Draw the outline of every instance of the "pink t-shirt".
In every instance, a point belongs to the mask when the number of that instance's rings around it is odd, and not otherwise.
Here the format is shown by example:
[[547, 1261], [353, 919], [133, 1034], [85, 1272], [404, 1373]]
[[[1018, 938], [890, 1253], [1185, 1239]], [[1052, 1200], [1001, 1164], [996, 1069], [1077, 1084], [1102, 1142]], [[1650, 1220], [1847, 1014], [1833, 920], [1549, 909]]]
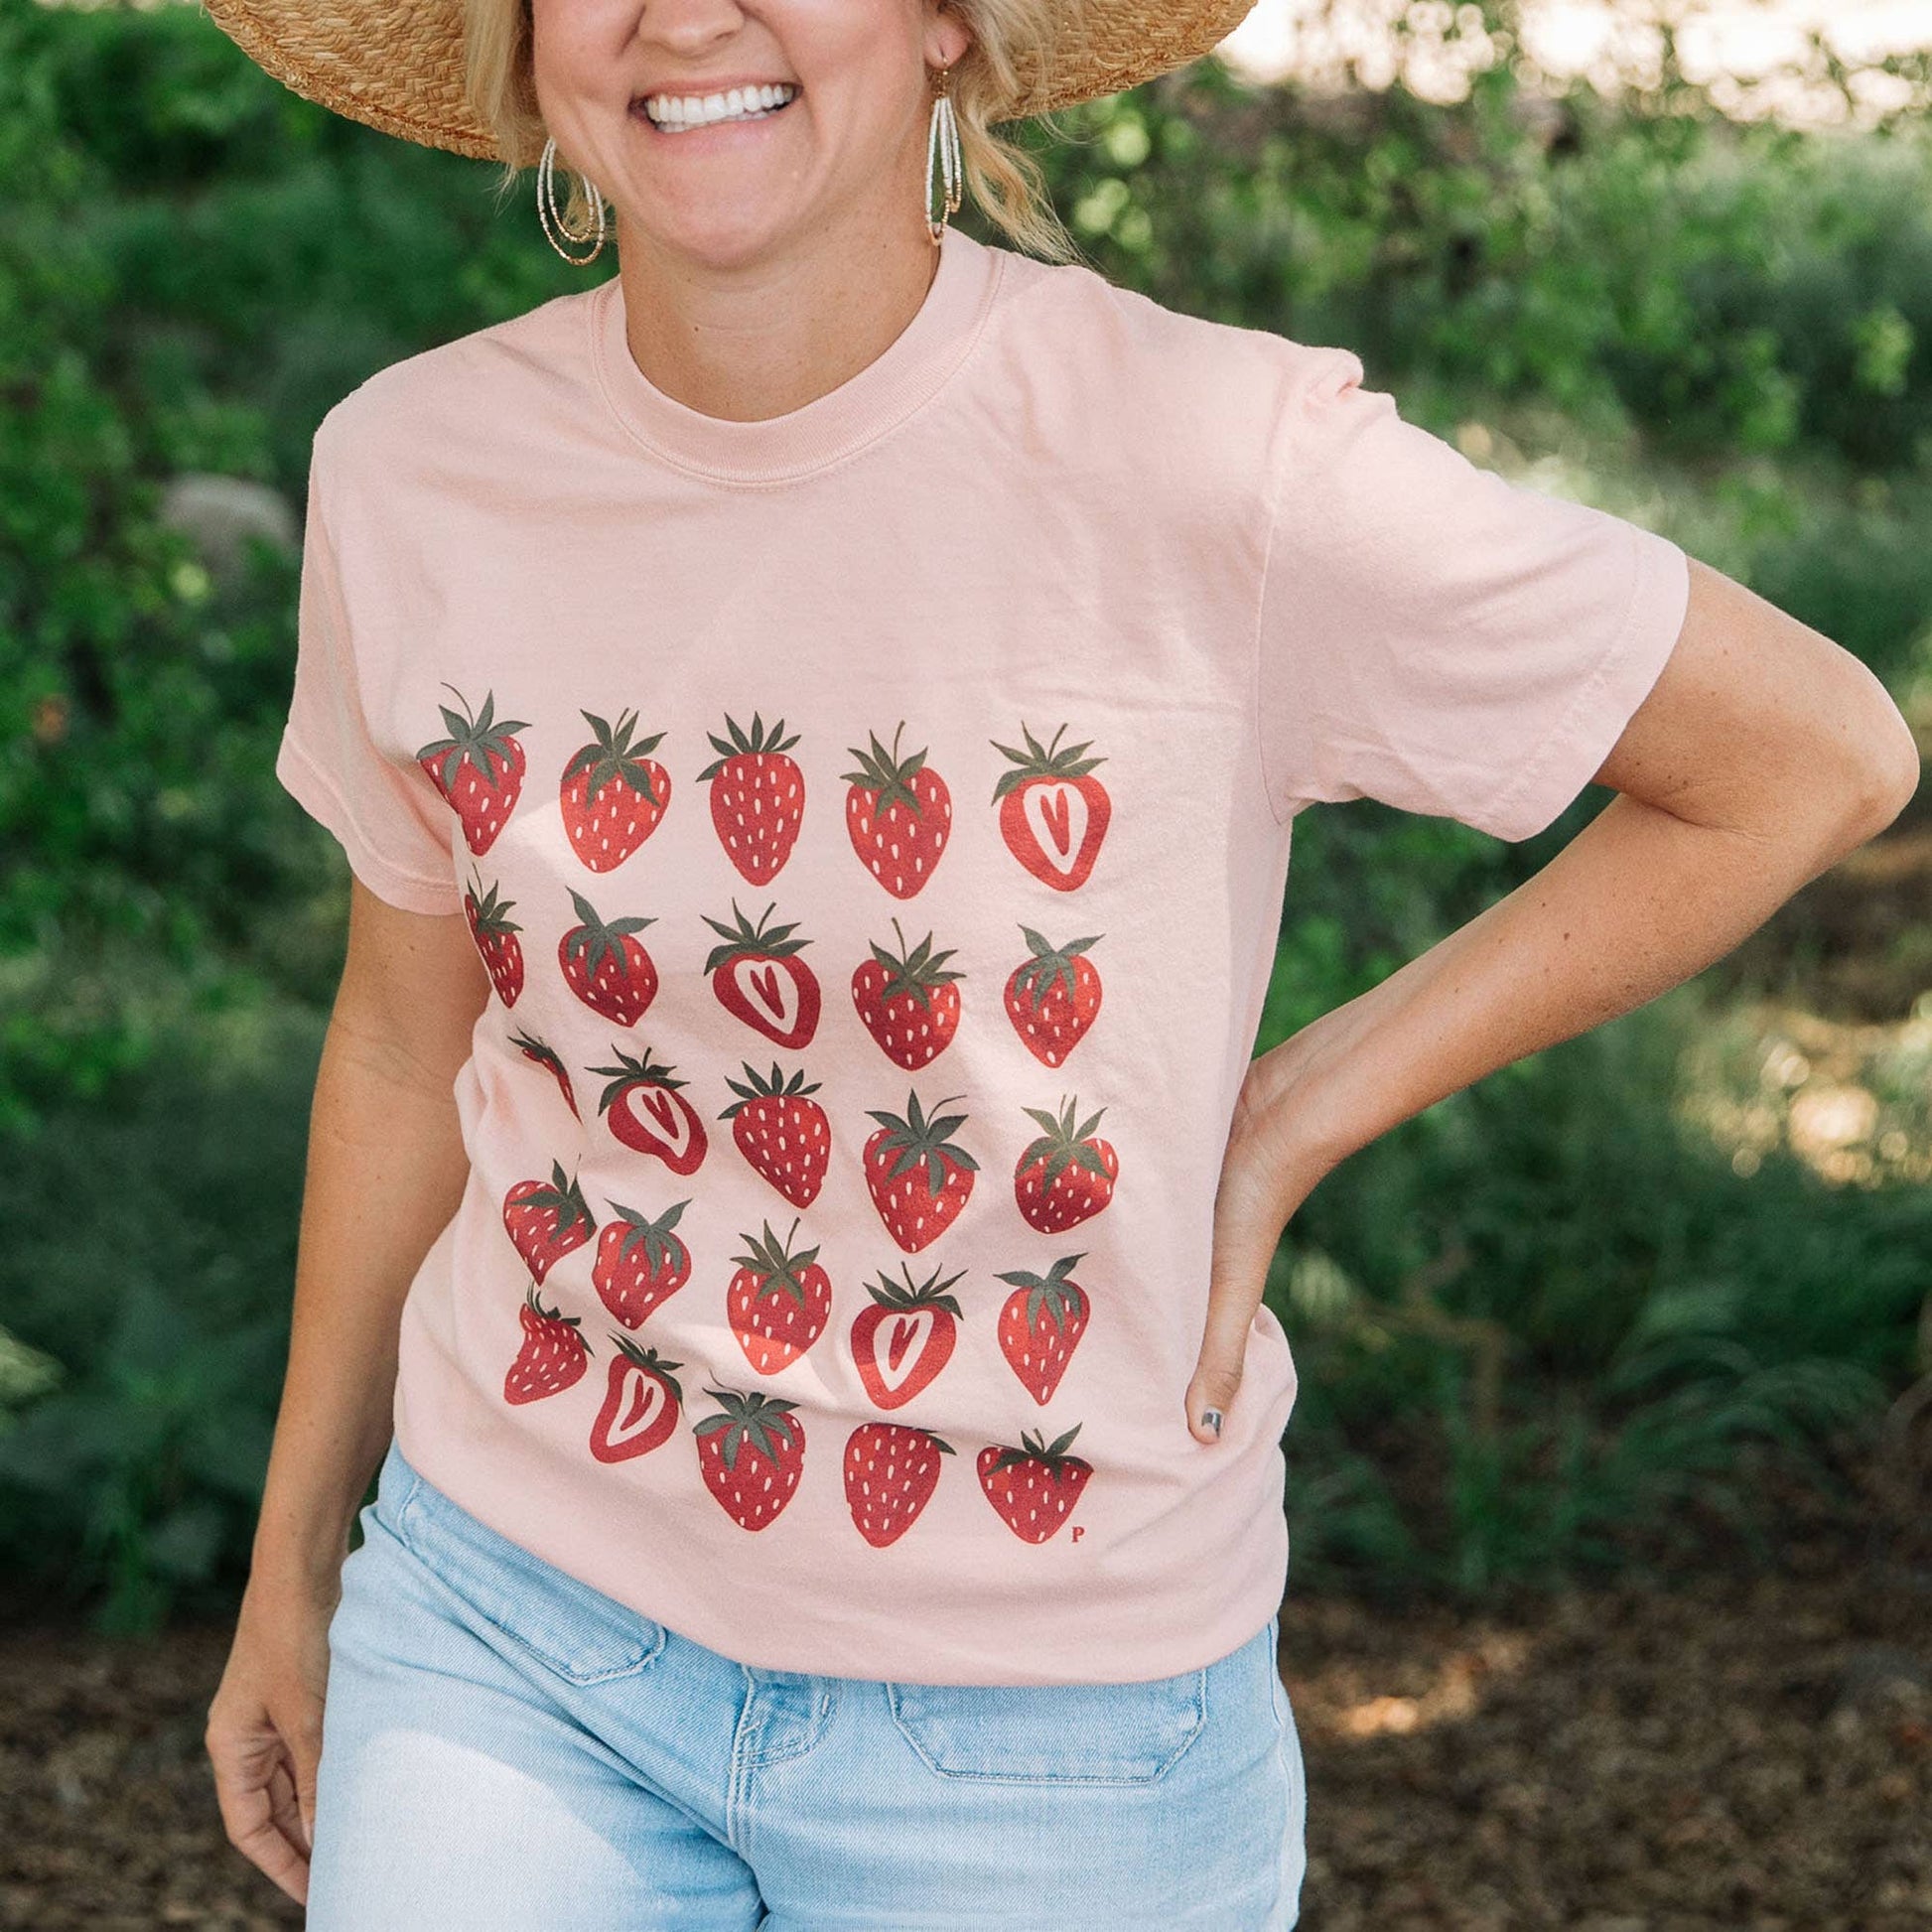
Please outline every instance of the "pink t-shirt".
[[883, 355], [837, 389], [775, 420], [717, 420], [656, 390], [629, 356], [617, 278], [384, 368], [330, 411], [314, 441], [295, 695], [276, 772], [374, 893], [404, 909], [468, 917], [495, 985], [454, 1090], [473, 1170], [460, 1207], [424, 1259], [403, 1312], [395, 1424], [404, 1454], [470, 1512], [595, 1588], [751, 1666], [942, 1683], [1126, 1682], [1192, 1670], [1252, 1637], [1281, 1603], [1288, 1564], [1281, 1439], [1297, 1390], [1287, 1336], [1264, 1309], [1219, 1445], [1194, 1441], [1182, 1405], [1203, 1330], [1215, 1182], [1277, 946], [1294, 814], [1307, 802], [1370, 796], [1522, 840], [1580, 792], [1666, 661], [1688, 603], [1685, 553], [1640, 525], [1506, 482], [1402, 418], [1349, 351], [1175, 314], [1077, 265], [1053, 266], [952, 229], [920, 311]]

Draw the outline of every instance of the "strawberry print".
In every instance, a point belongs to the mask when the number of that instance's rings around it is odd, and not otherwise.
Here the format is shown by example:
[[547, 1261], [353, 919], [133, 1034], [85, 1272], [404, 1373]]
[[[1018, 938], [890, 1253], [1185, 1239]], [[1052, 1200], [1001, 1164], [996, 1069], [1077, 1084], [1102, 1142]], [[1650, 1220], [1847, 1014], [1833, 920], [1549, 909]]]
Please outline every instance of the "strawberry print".
[[1091, 1137], [1104, 1111], [1104, 1107], [1076, 1126], [1077, 1101], [1068, 1100], [1057, 1118], [1042, 1109], [1024, 1109], [1045, 1131], [1027, 1145], [1016, 1166], [1014, 1176], [1017, 1203], [1024, 1218], [1040, 1232], [1059, 1232], [1100, 1212], [1111, 1200], [1118, 1172], [1117, 1154], [1109, 1142]]
[[993, 796], [1000, 806], [999, 823], [1005, 843], [1028, 871], [1058, 891], [1072, 891], [1084, 883], [1091, 871], [1111, 817], [1111, 800], [1103, 782], [1089, 774], [1102, 758], [1083, 758], [1088, 741], [1055, 752], [1064, 723], [1044, 749], [1023, 723], [1025, 753], [991, 741], [1015, 765], [998, 779]]
[[892, 921], [901, 949], [897, 953], [870, 941], [871, 958], [857, 966], [852, 977], [852, 996], [860, 1019], [885, 1053], [899, 1066], [913, 1071], [929, 1063], [953, 1038], [960, 1017], [960, 997], [956, 984], [965, 974], [942, 967], [955, 948], [933, 952], [931, 932], [908, 954], [896, 916]]
[[863, 1161], [869, 1190], [882, 1220], [901, 1249], [914, 1252], [929, 1244], [956, 1218], [970, 1194], [978, 1161], [948, 1136], [968, 1118], [962, 1114], [926, 1118], [915, 1091], [910, 1091], [905, 1116], [879, 1109], [867, 1110], [881, 1125], [865, 1143]]
[[702, 1163], [709, 1145], [704, 1123], [691, 1103], [678, 1089], [687, 1084], [670, 1065], [652, 1061], [648, 1047], [639, 1059], [618, 1048], [618, 1064], [591, 1068], [593, 1072], [614, 1076], [599, 1098], [600, 1113], [606, 1114], [612, 1135], [625, 1147], [661, 1158], [674, 1173], [688, 1175]]
[[955, 1453], [952, 1447], [928, 1429], [876, 1421], [858, 1425], [848, 1438], [844, 1458], [844, 1480], [847, 1503], [855, 1525], [868, 1543], [879, 1549], [894, 1543], [920, 1514], [934, 1491], [940, 1468], [939, 1455]]
[[1024, 1044], [1044, 1064], [1056, 1068], [1088, 1030], [1101, 1007], [1102, 983], [1098, 971], [1083, 954], [1103, 934], [1076, 938], [1056, 948], [1031, 927], [1020, 926], [1032, 956], [1015, 970], [1006, 983], [1003, 1004]]
[[1093, 1472], [1090, 1464], [1066, 1451], [1081, 1426], [1077, 1425], [1046, 1447], [1042, 1434], [1023, 1433], [1023, 1447], [990, 1444], [979, 1452], [977, 1467], [981, 1486], [992, 1505], [1017, 1536], [1030, 1543], [1044, 1543], [1060, 1528]]
[[725, 1009], [782, 1046], [794, 1050], [808, 1044], [815, 1033], [821, 1009], [821, 989], [814, 971], [796, 955], [810, 940], [792, 938], [795, 922], [766, 927], [776, 901], [768, 905], [756, 928], [750, 927], [734, 898], [735, 925], [702, 915], [725, 942], [710, 951], [702, 969], [711, 975], [714, 994]]
[[721, 1404], [720, 1410], [695, 1424], [701, 1474], [711, 1492], [739, 1526], [753, 1532], [763, 1528], [781, 1512], [797, 1489], [806, 1443], [803, 1421], [792, 1413], [798, 1404], [759, 1392], [709, 1388], [705, 1391]]
[[781, 1243], [765, 1221], [760, 1239], [740, 1233], [748, 1251], [733, 1257], [739, 1264], [727, 1288], [727, 1320], [755, 1371], [766, 1375], [779, 1371], [804, 1354], [823, 1331], [829, 1318], [832, 1289], [828, 1273], [817, 1261], [818, 1246], [795, 1251], [790, 1244], [798, 1226], [795, 1219], [789, 1236]]
[[728, 715], [726, 721], [729, 738], [708, 734], [711, 745], [722, 755], [698, 773], [700, 781], [711, 780], [710, 807], [715, 831], [733, 865], [752, 883], [763, 886], [782, 868], [798, 836], [804, 804], [804, 773], [788, 753], [798, 736], [784, 737], [782, 719], [766, 732], [756, 712], [750, 736]]
[[586, 710], [581, 712], [596, 735], [573, 755], [560, 777], [560, 803], [563, 826], [581, 862], [593, 872], [609, 872], [632, 854], [654, 831], [669, 803], [671, 779], [663, 764], [648, 757], [664, 736], [658, 732], [631, 746], [637, 713], [626, 711], [614, 731], [608, 722]]
[[526, 761], [523, 748], [513, 735], [529, 727], [525, 720], [494, 721], [494, 692], [486, 694], [482, 712], [472, 719], [468, 702], [453, 686], [447, 686], [465, 707], [461, 715], [447, 706], [439, 706], [450, 735], [423, 745], [416, 754], [417, 761], [461, 820], [467, 844], [473, 854], [482, 855], [495, 839], [519, 796]]
[[510, 1035], [510, 1043], [516, 1046], [525, 1058], [551, 1072], [574, 1116], [581, 1118], [569, 1072], [557, 1052], [538, 1037], [520, 1032]]
[[472, 882], [464, 892], [464, 912], [473, 938], [497, 995], [505, 1008], [513, 1007], [523, 987], [525, 975], [524, 960], [517, 934], [522, 928], [506, 916], [514, 901], [498, 900], [498, 888], [492, 884], [485, 893], [473, 869]]
[[829, 1163], [830, 1141], [829, 1121], [821, 1104], [806, 1097], [818, 1089], [818, 1082], [805, 1082], [801, 1067], [786, 1080], [774, 1060], [768, 1080], [742, 1061], [747, 1084], [727, 1077], [727, 1083], [740, 1098], [721, 1111], [719, 1118], [732, 1120], [733, 1139], [748, 1163], [794, 1206], [808, 1206], [820, 1190]]
[[961, 1310], [957, 1299], [948, 1292], [964, 1272], [940, 1279], [938, 1270], [915, 1286], [903, 1262], [904, 1286], [892, 1282], [882, 1272], [876, 1284], [866, 1284], [873, 1303], [856, 1315], [849, 1334], [852, 1353], [868, 1395], [878, 1408], [889, 1409], [904, 1405], [933, 1381], [953, 1353]]
[[553, 1162], [551, 1180], [530, 1179], [517, 1180], [506, 1192], [502, 1209], [503, 1222], [512, 1242], [537, 1282], [542, 1282], [555, 1262], [585, 1243], [597, 1227], [576, 1180], [566, 1176], [560, 1163]]
[[619, 1025], [631, 1026], [644, 1014], [660, 985], [655, 964], [636, 933], [655, 919], [648, 915], [633, 915], [605, 922], [582, 894], [571, 888], [570, 895], [581, 922], [567, 929], [559, 940], [558, 956], [565, 982], [582, 1003]]
[[506, 1373], [503, 1394], [507, 1403], [520, 1404], [552, 1396], [573, 1385], [584, 1375], [590, 1353], [589, 1344], [578, 1331], [579, 1316], [563, 1316], [557, 1309], [544, 1307], [534, 1281], [529, 1287], [519, 1312], [523, 1336], [517, 1356]]
[[594, 1457], [609, 1464], [635, 1457], [661, 1446], [675, 1430], [682, 1408], [682, 1390], [671, 1371], [684, 1364], [660, 1358], [654, 1348], [642, 1347], [628, 1335], [614, 1333], [611, 1338], [618, 1350], [611, 1360], [604, 1397], [590, 1434], [589, 1447]]
[[1024, 1270], [1001, 1272], [997, 1279], [1016, 1285], [1002, 1308], [997, 1324], [997, 1336], [1003, 1355], [1036, 1403], [1044, 1407], [1056, 1389], [1090, 1316], [1090, 1301], [1085, 1291], [1070, 1278], [1069, 1271], [1083, 1256], [1078, 1253], [1056, 1259], [1045, 1277]]
[[693, 1266], [687, 1246], [672, 1229], [690, 1200], [679, 1200], [654, 1220], [620, 1202], [609, 1202], [619, 1218], [604, 1223], [592, 1274], [593, 1284], [609, 1313], [627, 1327], [636, 1328], [650, 1311], [689, 1280]]
[[842, 774], [849, 782], [846, 821], [853, 848], [870, 873], [897, 898], [909, 898], [925, 885], [944, 851], [951, 826], [952, 812], [949, 789], [942, 777], [926, 763], [926, 749], [899, 759], [898, 744], [905, 722], [900, 720], [890, 753], [873, 733], [869, 751], [848, 747], [860, 768]]

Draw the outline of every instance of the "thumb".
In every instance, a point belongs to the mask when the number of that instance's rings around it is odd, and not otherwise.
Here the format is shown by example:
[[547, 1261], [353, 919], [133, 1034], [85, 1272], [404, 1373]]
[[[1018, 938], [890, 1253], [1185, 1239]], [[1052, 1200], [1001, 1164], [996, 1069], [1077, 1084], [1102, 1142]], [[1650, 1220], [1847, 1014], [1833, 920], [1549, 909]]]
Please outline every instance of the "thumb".
[[1217, 1443], [1243, 1377], [1247, 1339], [1260, 1302], [1259, 1294], [1224, 1276], [1211, 1285], [1202, 1343], [1184, 1400], [1190, 1429], [1199, 1442]]

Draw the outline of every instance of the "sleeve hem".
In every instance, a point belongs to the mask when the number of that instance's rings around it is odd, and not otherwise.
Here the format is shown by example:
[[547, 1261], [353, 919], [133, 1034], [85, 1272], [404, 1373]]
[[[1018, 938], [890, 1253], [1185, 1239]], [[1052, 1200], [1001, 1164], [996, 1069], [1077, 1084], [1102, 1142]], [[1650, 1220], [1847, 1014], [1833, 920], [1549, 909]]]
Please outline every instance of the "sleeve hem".
[[[1630, 604], [1611, 640], [1558, 723], [1506, 785], [1475, 811], [1461, 814], [1465, 822], [1509, 842], [1521, 841], [1549, 827], [1601, 764], [1627, 721], [1649, 693], [1681, 634], [1689, 598], [1689, 559], [1680, 545], [1640, 524], [1627, 524], [1637, 548], [1637, 569]], [[1614, 720], [1615, 731], [1605, 737], [1605, 720]]]
[[365, 836], [336, 784], [293, 736], [284, 733], [274, 768], [278, 781], [343, 847], [352, 872], [378, 897], [401, 909], [426, 914], [448, 915], [462, 910], [463, 897], [453, 878], [439, 879], [399, 867], [378, 853]]

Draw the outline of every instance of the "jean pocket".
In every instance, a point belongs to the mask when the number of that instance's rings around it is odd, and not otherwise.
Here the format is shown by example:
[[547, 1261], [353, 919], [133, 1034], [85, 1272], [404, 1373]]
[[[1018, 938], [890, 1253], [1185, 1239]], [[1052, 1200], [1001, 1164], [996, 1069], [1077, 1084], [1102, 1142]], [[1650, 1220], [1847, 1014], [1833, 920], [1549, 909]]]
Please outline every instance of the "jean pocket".
[[1163, 1779], [1199, 1735], [1207, 1720], [1207, 1666], [1163, 1678], [1131, 1683], [999, 1686], [887, 1683], [886, 1688], [893, 1722], [926, 1765], [941, 1778], [1011, 1783], [1144, 1785]]
[[397, 1537], [441, 1581], [482, 1617], [553, 1673], [575, 1685], [593, 1685], [635, 1673], [651, 1663], [666, 1645], [666, 1627], [552, 1565], [488, 1526], [418, 1474], [396, 1514]]

